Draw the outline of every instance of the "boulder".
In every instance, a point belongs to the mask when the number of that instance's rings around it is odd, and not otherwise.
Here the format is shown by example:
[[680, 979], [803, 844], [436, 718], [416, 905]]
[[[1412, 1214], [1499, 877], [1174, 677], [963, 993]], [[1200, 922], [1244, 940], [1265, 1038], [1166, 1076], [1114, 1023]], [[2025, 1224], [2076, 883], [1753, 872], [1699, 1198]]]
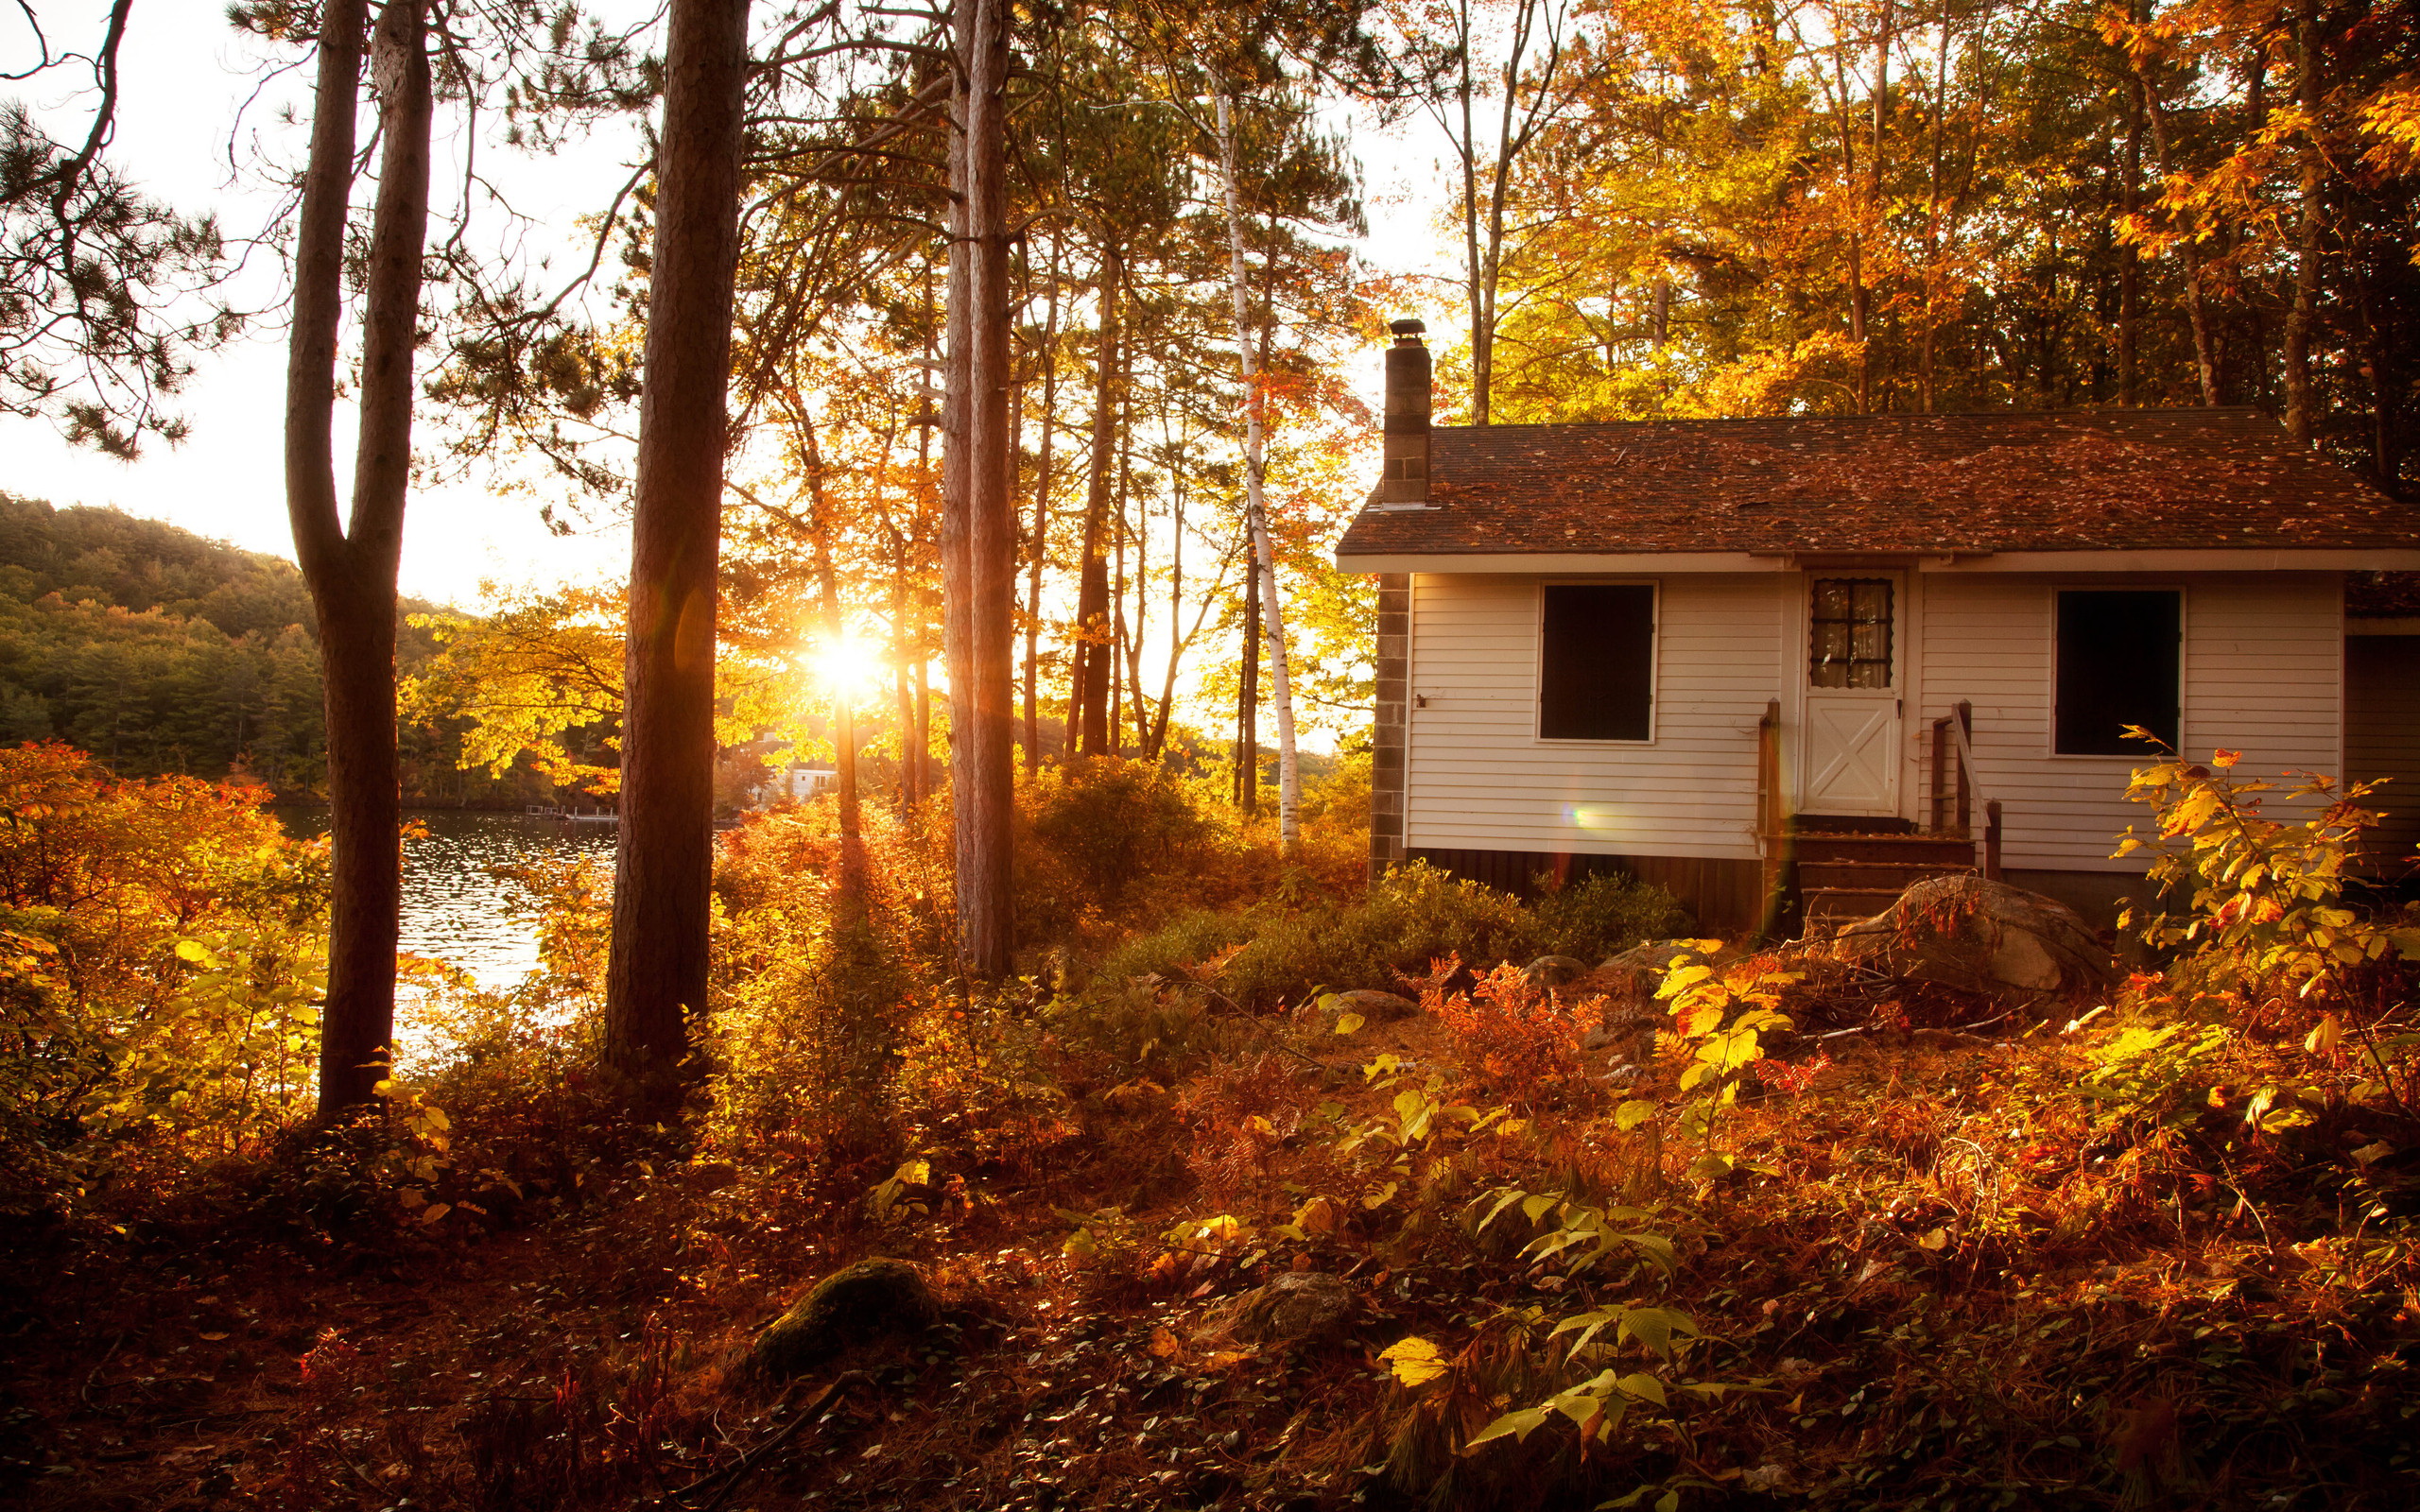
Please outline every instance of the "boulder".
[[1601, 986], [1610, 993], [1636, 1000], [1651, 999], [1678, 956], [1685, 965], [1710, 964], [1720, 958], [1719, 953], [1711, 955], [1701, 948], [1705, 942], [1693, 939], [1651, 940], [1606, 960], [1599, 969]]
[[1353, 1310], [1354, 1291], [1340, 1276], [1319, 1271], [1286, 1272], [1265, 1285], [1233, 1298], [1213, 1312], [1205, 1321], [1205, 1333], [1250, 1342], [1291, 1342], [1314, 1339], [1334, 1332]]
[[786, 1378], [815, 1367], [845, 1347], [878, 1337], [919, 1332], [939, 1320], [939, 1308], [922, 1274], [912, 1263], [878, 1256], [855, 1263], [824, 1279], [758, 1335], [750, 1352], [752, 1365], [769, 1378]]
[[1583, 961], [1567, 955], [1548, 954], [1540, 957], [1529, 964], [1524, 972], [1530, 987], [1551, 989], [1567, 986], [1589, 974], [1590, 969]]
[[2089, 994], [2111, 986], [2118, 975], [2111, 953], [2078, 915], [2052, 898], [1967, 874], [1930, 878], [1910, 886], [1882, 913], [1843, 926], [1831, 940], [1813, 942], [1810, 950], [1842, 962], [1881, 971], [1910, 982], [1927, 983], [2024, 1004]]
[[1391, 1022], [1416, 1015], [1421, 1009], [1416, 1000], [1396, 993], [1364, 988], [1333, 994], [1334, 1001], [1329, 1005], [1339, 1014], [1350, 1012], [1360, 1015], [1367, 1022]]

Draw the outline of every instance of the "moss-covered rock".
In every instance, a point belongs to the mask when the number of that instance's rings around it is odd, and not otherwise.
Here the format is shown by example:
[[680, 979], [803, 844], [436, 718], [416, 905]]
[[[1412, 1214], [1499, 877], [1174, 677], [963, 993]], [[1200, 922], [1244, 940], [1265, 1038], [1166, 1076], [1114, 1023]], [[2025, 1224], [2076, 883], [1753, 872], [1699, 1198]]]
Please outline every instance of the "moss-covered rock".
[[939, 1307], [920, 1270], [904, 1261], [878, 1257], [857, 1262], [824, 1279], [758, 1335], [750, 1355], [754, 1368], [774, 1379], [794, 1376], [817, 1366], [845, 1347], [878, 1337], [920, 1331], [938, 1320]]

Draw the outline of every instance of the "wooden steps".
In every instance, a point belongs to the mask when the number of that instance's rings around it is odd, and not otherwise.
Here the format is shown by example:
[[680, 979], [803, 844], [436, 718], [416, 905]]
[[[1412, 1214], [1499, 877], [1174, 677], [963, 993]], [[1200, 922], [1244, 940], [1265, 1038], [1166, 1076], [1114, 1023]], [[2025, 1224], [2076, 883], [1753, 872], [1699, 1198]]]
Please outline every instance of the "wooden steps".
[[1826, 933], [1843, 922], [1879, 913], [1911, 885], [1936, 876], [1977, 873], [1976, 845], [1970, 837], [1912, 833], [1864, 833], [1799, 830], [1786, 838], [1795, 863], [1806, 934]]

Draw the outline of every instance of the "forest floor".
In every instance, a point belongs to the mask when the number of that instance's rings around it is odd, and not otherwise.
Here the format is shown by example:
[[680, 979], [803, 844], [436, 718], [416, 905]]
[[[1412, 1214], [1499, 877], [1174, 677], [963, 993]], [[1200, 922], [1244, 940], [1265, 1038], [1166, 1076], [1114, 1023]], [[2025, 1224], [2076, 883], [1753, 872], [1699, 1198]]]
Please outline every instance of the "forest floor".
[[[2043, 1023], [2014, 1039], [1887, 1031], [1837, 1037], [1807, 1084], [1744, 1098], [1724, 1127], [1738, 1171], [1691, 1189], [1614, 1125], [1614, 1100], [1672, 1086], [1669, 1062], [1532, 1116], [1409, 1129], [1401, 1097], [1472, 1091], [1446, 1025], [1427, 1013], [1340, 1035], [1301, 1015], [1171, 1081], [1063, 1086], [1061, 1117], [1014, 1161], [872, 1190], [885, 1170], [801, 1175], [634, 1160], [575, 1207], [450, 1239], [311, 1253], [256, 1235], [156, 1233], [114, 1257], [22, 1277], [0, 1404], [0, 1500], [46, 1509], [904, 1508], [1549, 1506], [2411, 1506], [2420, 1500], [2420, 1310], [2408, 1250], [2373, 1253], [2344, 1193], [2292, 1158], [2221, 1172], [2174, 1137], [2113, 1140], [2074, 1091], [2113, 1026]], [[1619, 1297], [1684, 1311], [1702, 1333], [1664, 1372], [1670, 1393], [1583, 1443], [1566, 1421], [1456, 1453], [1490, 1418], [1553, 1395], [1566, 1361], [1554, 1321]], [[861, 1343], [792, 1382], [760, 1382], [742, 1369], [752, 1335], [819, 1278], [873, 1253], [916, 1261], [943, 1304], [937, 1327]], [[1675, 1265], [1570, 1266], [1521, 1252], [1551, 1221], [1477, 1223], [1505, 1190], [1595, 1205], [1668, 1237]], [[1219, 1327], [1222, 1303], [1297, 1269], [1340, 1276], [1354, 1300], [1338, 1325], [1299, 1340], [1253, 1341]], [[1383, 1356], [1407, 1336], [1436, 1342], [1441, 1365], [1424, 1379]]]

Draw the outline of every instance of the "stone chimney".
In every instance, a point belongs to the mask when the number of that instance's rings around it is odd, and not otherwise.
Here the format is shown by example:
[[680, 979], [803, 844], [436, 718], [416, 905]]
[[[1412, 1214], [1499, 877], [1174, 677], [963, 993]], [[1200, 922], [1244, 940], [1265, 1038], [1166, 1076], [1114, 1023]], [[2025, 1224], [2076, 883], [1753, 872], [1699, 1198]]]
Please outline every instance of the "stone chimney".
[[1384, 469], [1376, 495], [1380, 507], [1425, 507], [1428, 502], [1432, 388], [1430, 354], [1424, 342], [1425, 323], [1418, 319], [1397, 319], [1390, 325], [1396, 340], [1387, 352], [1384, 429]]

